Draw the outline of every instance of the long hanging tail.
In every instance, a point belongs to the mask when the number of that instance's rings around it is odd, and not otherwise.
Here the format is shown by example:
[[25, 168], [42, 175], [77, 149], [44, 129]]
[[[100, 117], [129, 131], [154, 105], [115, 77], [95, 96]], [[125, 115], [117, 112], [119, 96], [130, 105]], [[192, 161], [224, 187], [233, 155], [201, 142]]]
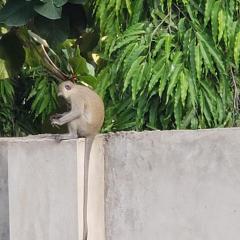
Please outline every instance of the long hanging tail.
[[93, 141], [95, 136], [88, 136], [90, 137], [86, 137], [85, 144], [84, 163], [84, 193], [83, 212], [83, 240], [87, 240], [88, 234], [87, 214], [88, 196], [88, 184], [89, 166], [90, 154], [92, 146]]

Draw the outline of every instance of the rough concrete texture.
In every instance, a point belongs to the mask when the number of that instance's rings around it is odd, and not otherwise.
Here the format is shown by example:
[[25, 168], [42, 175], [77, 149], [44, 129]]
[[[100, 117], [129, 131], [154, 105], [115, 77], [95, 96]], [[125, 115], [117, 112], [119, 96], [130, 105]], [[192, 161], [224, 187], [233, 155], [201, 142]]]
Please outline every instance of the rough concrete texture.
[[214, 130], [192, 131], [178, 131], [131, 133], [112, 134], [108, 138], [105, 151], [105, 181], [106, 193], [105, 200], [106, 240], [194, 240], [239, 240], [240, 236], [240, 129], [216, 129]]
[[[82, 240], [82, 217], [83, 183], [83, 161], [84, 139], [77, 140], [65, 141], [59, 144], [53, 140], [45, 139], [27, 138], [12, 141], [8, 148], [9, 176], [9, 197], [10, 219], [10, 240]], [[89, 204], [89, 240], [97, 239], [104, 240], [104, 228], [103, 224], [104, 220], [103, 208], [104, 204], [104, 180], [103, 171], [104, 169], [101, 139], [96, 139], [92, 150], [90, 169]], [[97, 159], [96, 155], [100, 156]]]
[[[239, 240], [240, 228], [240, 129], [216, 129], [196, 131], [160, 131], [136, 133], [134, 132], [110, 134], [104, 137], [98, 137], [94, 144], [90, 162], [89, 211], [89, 240]], [[4, 178], [4, 191], [0, 190], [0, 214], [0, 234], [8, 232], [6, 224], [8, 220], [7, 216], [6, 159], [7, 153], [4, 141], [9, 142], [8, 153], [10, 216], [10, 240], [81, 240], [82, 223], [83, 171], [83, 152], [84, 144], [83, 140], [72, 140], [58, 144], [52, 140], [33, 137], [25, 139], [14, 139], [0, 140], [0, 181]], [[104, 226], [104, 213], [105, 215], [105, 229]]]
[[7, 153], [7, 143], [5, 142], [0, 142], [0, 240], [9, 240], [9, 222], [8, 193], [8, 172]]

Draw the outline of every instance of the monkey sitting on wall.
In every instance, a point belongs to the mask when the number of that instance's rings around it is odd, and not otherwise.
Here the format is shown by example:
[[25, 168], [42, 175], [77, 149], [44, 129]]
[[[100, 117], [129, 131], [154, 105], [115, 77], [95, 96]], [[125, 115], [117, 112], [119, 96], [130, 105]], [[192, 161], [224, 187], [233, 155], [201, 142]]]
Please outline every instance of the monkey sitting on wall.
[[88, 187], [88, 174], [90, 153], [92, 145], [94, 138], [101, 128], [103, 124], [104, 118], [104, 105], [102, 99], [92, 90], [87, 87], [76, 84], [70, 81], [63, 81], [59, 86], [58, 96], [62, 96], [70, 104], [71, 108], [69, 112], [52, 116], [51, 121], [52, 125], [56, 125], [61, 126], [67, 123], [69, 132], [66, 134], [57, 135], [56, 140], [59, 142], [63, 140], [70, 139], [74, 139], [80, 137], [86, 137], [85, 145], [84, 166], [84, 192], [83, 215], [83, 240], [87, 240], [88, 233], [87, 216]]

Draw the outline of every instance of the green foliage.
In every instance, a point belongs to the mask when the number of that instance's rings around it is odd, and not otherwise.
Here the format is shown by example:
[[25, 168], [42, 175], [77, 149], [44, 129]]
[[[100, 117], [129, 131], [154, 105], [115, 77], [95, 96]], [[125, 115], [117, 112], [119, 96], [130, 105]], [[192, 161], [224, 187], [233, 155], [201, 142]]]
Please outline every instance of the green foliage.
[[40, 35], [44, 38], [48, 40], [51, 45], [55, 45], [60, 43], [65, 40], [71, 36], [78, 37], [83, 30], [86, 26], [86, 14], [82, 5], [86, 2], [82, 0], [43, 0], [7, 0], [5, 5], [0, 11], [0, 23], [4, 24], [10, 27], [18, 27], [28, 25], [29, 28]]
[[8, 32], [2, 36], [0, 42], [0, 58], [5, 60], [5, 65], [7, 70], [10, 76], [11, 75], [12, 76], [16, 74], [20, 71], [25, 60], [25, 52], [22, 43], [18, 37], [17, 38], [16, 32]]
[[31, 109], [35, 116], [35, 118], [41, 117], [42, 122], [44, 122], [50, 114], [56, 110], [57, 106], [57, 86], [56, 82], [52, 79], [50, 80], [48, 75], [45, 73], [41, 67], [39, 69], [37, 68], [31, 69], [30, 68], [28, 73], [31, 77], [32, 74], [34, 77], [35, 82], [29, 95], [27, 99], [27, 101], [32, 100]]
[[19, 84], [23, 84], [22, 79], [18, 79], [18, 82], [14, 83], [9, 80], [0, 80], [0, 133], [0, 137], [5, 136], [22, 136], [28, 133], [33, 133], [37, 131], [33, 126], [32, 120], [32, 116], [29, 110], [29, 106], [24, 101], [24, 94], [20, 91]]
[[240, 2], [235, 0], [224, 0], [220, 1], [212, 0], [167, 1], [141, 0], [130, 1], [120, 0], [96, 0], [95, 5], [95, 12], [100, 25], [102, 38], [100, 54], [106, 63], [100, 69], [98, 90], [105, 100], [108, 109], [105, 124], [105, 131], [118, 130], [169, 129], [204, 128], [234, 126], [239, 118], [238, 98], [240, 53], [240, 31], [239, 16]]
[[[0, 109], [0, 136], [21, 135], [45, 131], [38, 126], [46, 125], [48, 118], [58, 107], [56, 92], [56, 82], [42, 66], [41, 47], [26, 35], [26, 28], [46, 39], [52, 49], [47, 52], [53, 61], [66, 75], [94, 88], [104, 97], [106, 112], [104, 131], [158, 129], [190, 129], [231, 126], [237, 126], [239, 122], [239, 81], [240, 59], [240, 2], [236, 0], [175, 0], [93, 0], [89, 1], [77, 0], [9, 0], [0, 2], [0, 7], [4, 6], [0, 12], [0, 22], [5, 28], [0, 28]], [[97, 66], [97, 79], [93, 66], [88, 63], [85, 58], [91, 59], [92, 50], [101, 56]], [[92, 12], [96, 21], [92, 22]], [[99, 37], [99, 44], [95, 49]]]
[[86, 2], [83, 0], [79, 1], [69, 0], [43, 0], [45, 1], [39, 0], [21, 0], [23, 1], [15, 0], [8, 0], [5, 5], [0, 14], [0, 22], [4, 23], [9, 26], [22, 26], [27, 24], [30, 18], [31, 18], [37, 14], [39, 14], [46, 18], [54, 20], [59, 19], [61, 18], [64, 5], [68, 3], [80, 4], [84, 4]]
[[[6, 1], [0, 1], [0, 7], [4, 7], [0, 10], [0, 23], [2, 23], [0, 30], [0, 132], [0, 136], [19, 136], [52, 130], [49, 124], [49, 115], [55, 112], [58, 106], [57, 91], [57, 87], [58, 81], [53, 78], [53, 73], [46, 66], [45, 62], [53, 61], [53, 65], [59, 66], [61, 70], [66, 78], [73, 78], [80, 83], [92, 87], [96, 86], [97, 79], [96, 79], [93, 66], [88, 63], [85, 58], [82, 57], [76, 40], [66, 40], [71, 37], [77, 38], [86, 33], [86, 27], [87, 13], [84, 8], [85, 1], [81, 0], [24, 0], [20, 1], [16, 0], [8, 0]], [[46, 38], [49, 45], [54, 47], [54, 50], [48, 47], [44, 50], [41, 46], [42, 43], [45, 46], [46, 41], [40, 37]], [[28, 32], [35, 32], [29, 35]], [[39, 38], [35, 33], [40, 34]], [[40, 125], [44, 125], [42, 130]], [[47, 57], [48, 53], [51, 59]]]

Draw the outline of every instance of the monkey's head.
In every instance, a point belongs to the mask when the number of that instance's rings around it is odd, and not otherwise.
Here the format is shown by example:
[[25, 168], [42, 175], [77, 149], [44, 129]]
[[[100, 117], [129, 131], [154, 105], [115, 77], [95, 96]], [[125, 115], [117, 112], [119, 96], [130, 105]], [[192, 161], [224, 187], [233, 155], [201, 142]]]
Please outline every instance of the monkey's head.
[[74, 87], [74, 83], [70, 81], [65, 81], [61, 83], [58, 88], [58, 96], [62, 96], [63, 97], [67, 100], [69, 100], [70, 97], [72, 93]]

